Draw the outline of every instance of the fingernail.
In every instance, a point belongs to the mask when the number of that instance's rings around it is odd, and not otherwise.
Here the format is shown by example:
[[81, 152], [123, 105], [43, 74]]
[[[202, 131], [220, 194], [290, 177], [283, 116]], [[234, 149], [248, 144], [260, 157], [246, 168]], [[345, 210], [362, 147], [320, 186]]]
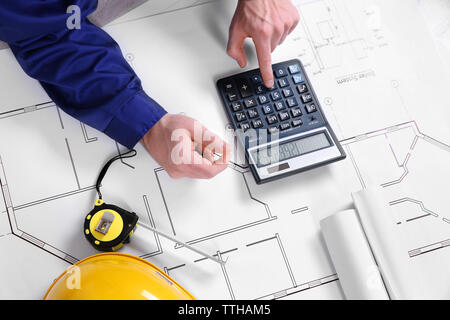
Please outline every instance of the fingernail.
[[267, 88], [272, 88], [274, 85], [274, 80], [268, 80], [266, 83]]

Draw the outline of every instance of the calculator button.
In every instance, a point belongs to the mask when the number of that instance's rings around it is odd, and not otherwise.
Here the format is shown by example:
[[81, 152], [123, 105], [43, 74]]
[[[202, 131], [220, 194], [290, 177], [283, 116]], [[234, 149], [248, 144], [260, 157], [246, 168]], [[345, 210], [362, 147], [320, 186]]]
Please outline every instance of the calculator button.
[[278, 82], [280, 88], [282, 88], [288, 86], [289, 84], [287, 80], [288, 79], [283, 78], [281, 79], [279, 79]]
[[285, 123], [282, 123], [280, 126], [281, 131], [282, 130], [286, 130], [291, 128], [291, 126], [289, 122]]
[[256, 84], [256, 88], [255, 91], [257, 95], [261, 94], [266, 92], [267, 90], [265, 86], [261, 84], [257, 85]]
[[292, 109], [291, 110], [291, 114], [293, 118], [294, 118], [298, 117], [302, 115], [302, 112], [300, 108], [294, 108]]
[[285, 68], [281, 67], [277, 67], [275, 68], [274, 69], [274, 73], [277, 78], [283, 77], [287, 75], [287, 72]]
[[256, 129], [263, 127], [263, 123], [261, 119], [255, 119], [257, 120], [253, 120], [252, 123], [253, 128]]
[[278, 122], [278, 119], [276, 115], [271, 115], [267, 117], [267, 122], [269, 125], [273, 125], [273, 124]]
[[316, 104], [312, 104], [308, 105], [305, 107], [307, 112], [308, 113], [312, 113], [317, 111], [317, 109], [315, 105]]
[[255, 75], [251, 77], [251, 79], [254, 84], [258, 84], [262, 83], [262, 79], [260, 75]]
[[290, 119], [290, 116], [288, 112], [286, 111], [284, 112], [280, 112], [279, 115], [280, 121], [284, 121]]
[[274, 111], [271, 105], [266, 105], [262, 106], [263, 113], [267, 115], [268, 114], [272, 113]]
[[268, 128], [268, 133], [271, 134], [277, 133], [279, 131], [278, 126], [273, 126]]
[[247, 122], [243, 123], [240, 124], [240, 129], [245, 132], [246, 131], [250, 129], [250, 124]]
[[288, 88], [289, 89], [283, 89], [282, 91], [285, 98], [292, 96], [293, 94], [292, 90]]
[[293, 82], [296, 84], [298, 84], [304, 81], [304, 79], [302, 75], [300, 74], [296, 74], [298, 75], [294, 75], [292, 78]]
[[292, 122], [292, 126], [295, 127], [301, 126], [303, 123], [303, 121], [299, 119], [294, 120]]
[[233, 83], [231, 82], [226, 82], [223, 86], [224, 90], [227, 92], [235, 91], [235, 87]]
[[239, 102], [233, 102], [231, 105], [231, 109], [234, 111], [232, 112], [237, 112], [242, 110], [243, 109], [242, 104], [242, 103], [238, 101]]
[[308, 92], [308, 88], [306, 84], [301, 84], [297, 86], [297, 89], [300, 94], [304, 94], [304, 93]]
[[244, 103], [246, 107], [247, 108], [251, 108], [257, 106], [257, 102], [255, 98], [244, 99]]
[[290, 65], [288, 68], [290, 73], [293, 74], [299, 73], [301, 70], [299, 65], [297, 64], [293, 64], [295, 65]]
[[311, 94], [303, 94], [301, 97], [302, 100], [304, 104], [311, 102], [313, 100]]
[[275, 91], [271, 93], [271, 97], [273, 101], [275, 101], [281, 99], [281, 95], [279, 91]]
[[239, 112], [235, 114], [235, 117], [238, 122], [243, 122], [241, 121], [247, 120], [247, 118], [246, 114], [242, 112]]
[[238, 89], [239, 91], [243, 99], [253, 95], [251, 89], [250, 85], [247, 80], [243, 79], [239, 79], [238, 81], [237, 79]]
[[265, 95], [262, 95], [258, 97], [258, 99], [260, 103], [260, 104], [264, 104], [268, 102], [269, 102], [269, 98]]
[[229, 101], [232, 102], [238, 100], [238, 97], [236, 93], [232, 92], [231, 92], [227, 94], [228, 98]]
[[253, 119], [258, 117], [259, 115], [259, 114], [256, 108], [248, 110], [248, 115], [250, 119]]
[[283, 110], [285, 107], [285, 105], [283, 101], [278, 101], [280, 102], [276, 102], [275, 101], [274, 106], [277, 111]]
[[296, 98], [292, 97], [294, 98], [288, 98], [286, 101], [287, 104], [290, 108], [298, 105]]

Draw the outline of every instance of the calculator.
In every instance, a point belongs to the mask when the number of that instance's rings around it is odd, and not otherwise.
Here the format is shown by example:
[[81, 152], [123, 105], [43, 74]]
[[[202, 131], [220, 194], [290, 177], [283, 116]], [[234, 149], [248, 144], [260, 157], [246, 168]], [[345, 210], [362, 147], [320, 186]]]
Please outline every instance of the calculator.
[[272, 88], [266, 88], [263, 82], [259, 68], [217, 80], [217, 87], [226, 112], [245, 154], [245, 158], [255, 179], [258, 184], [267, 182], [321, 166], [344, 159], [346, 155], [324, 114], [303, 66], [298, 59], [274, 64], [273, 68], [275, 83]]

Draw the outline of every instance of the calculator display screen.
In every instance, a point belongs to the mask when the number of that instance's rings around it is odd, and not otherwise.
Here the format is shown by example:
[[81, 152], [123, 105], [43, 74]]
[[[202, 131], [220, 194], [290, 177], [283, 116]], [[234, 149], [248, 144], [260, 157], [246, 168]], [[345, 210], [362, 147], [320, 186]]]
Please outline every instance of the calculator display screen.
[[272, 164], [278, 163], [296, 157], [332, 146], [331, 142], [325, 132], [322, 132], [318, 134], [301, 138], [297, 140], [285, 142], [278, 145], [274, 145], [253, 151], [252, 152], [252, 156], [255, 160], [258, 167], [263, 167]]

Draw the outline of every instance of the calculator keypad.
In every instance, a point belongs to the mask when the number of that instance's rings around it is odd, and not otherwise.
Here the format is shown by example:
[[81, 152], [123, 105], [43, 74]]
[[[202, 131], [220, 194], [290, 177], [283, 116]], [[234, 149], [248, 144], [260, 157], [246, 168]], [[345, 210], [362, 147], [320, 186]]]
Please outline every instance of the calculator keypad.
[[[305, 76], [299, 63], [294, 60], [272, 66], [275, 78], [275, 84], [273, 88], [266, 88], [258, 70], [251, 71], [223, 80], [221, 88], [235, 122], [234, 126], [245, 131], [251, 128], [256, 129], [266, 128], [269, 133], [282, 132], [293, 129], [309, 130], [308, 125], [313, 124], [317, 125], [322, 118]], [[314, 117], [314, 122], [310, 120]]]

